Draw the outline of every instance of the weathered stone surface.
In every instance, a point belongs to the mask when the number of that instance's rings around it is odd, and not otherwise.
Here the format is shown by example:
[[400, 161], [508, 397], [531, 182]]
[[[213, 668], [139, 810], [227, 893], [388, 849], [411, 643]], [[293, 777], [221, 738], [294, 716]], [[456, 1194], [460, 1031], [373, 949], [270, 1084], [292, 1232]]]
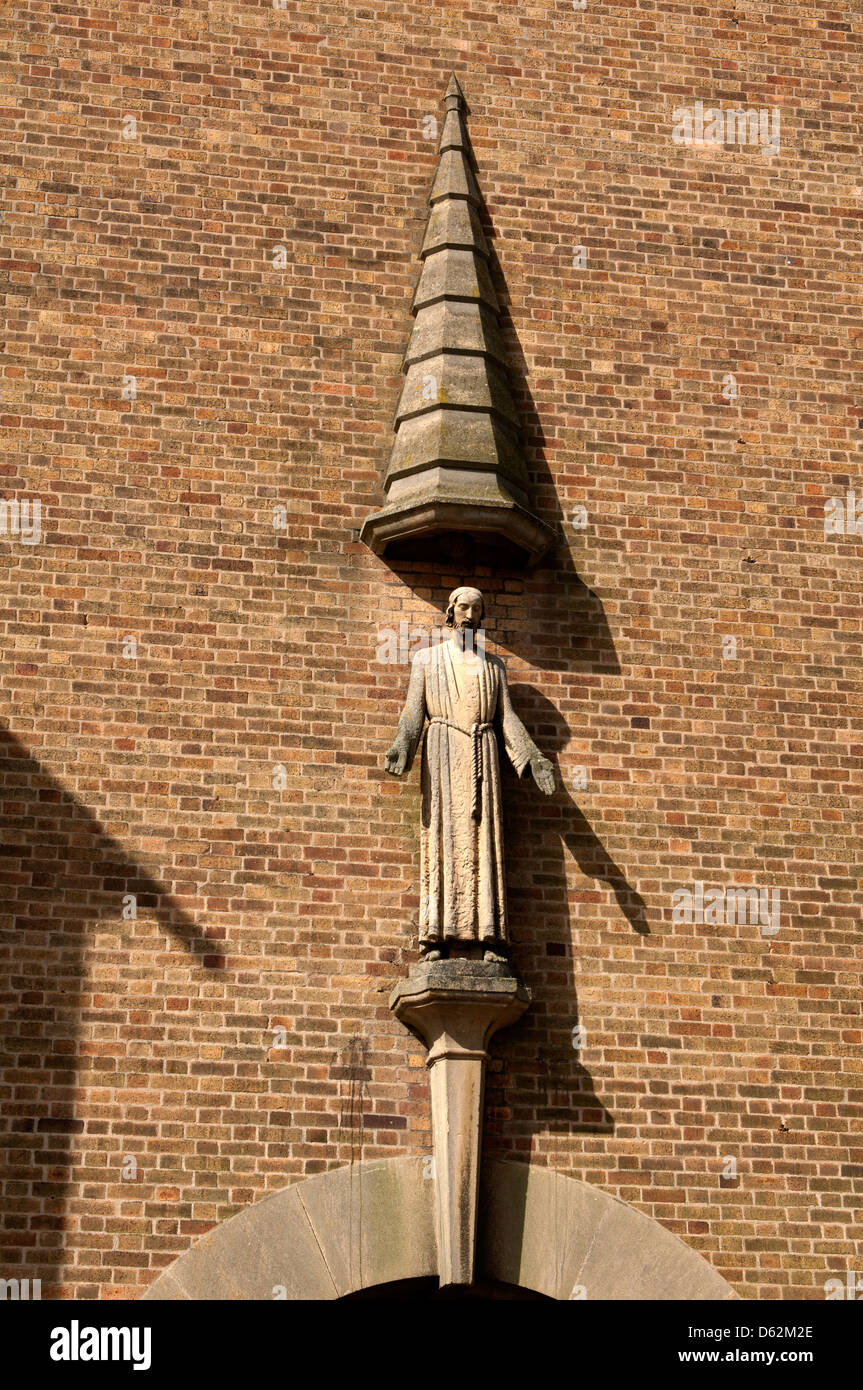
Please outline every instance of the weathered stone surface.
[[186, 1301], [191, 1298], [183, 1286], [174, 1276], [173, 1271], [179, 1268], [180, 1262], [187, 1257], [183, 1255], [176, 1263], [157, 1277], [141, 1296], [141, 1300], [160, 1301]]
[[505, 885], [500, 755], [502, 750], [519, 777], [529, 770], [536, 785], [549, 796], [556, 786], [551, 762], [542, 755], [512, 706], [504, 662], [482, 650], [477, 640], [484, 618], [485, 602], [479, 589], [462, 585], [450, 594], [445, 619], [430, 649], [421, 650], [413, 657], [407, 695], [394, 740], [384, 757], [386, 772], [397, 777], [410, 770], [418, 750], [422, 745], [422, 791], [419, 934], [421, 944], [444, 956], [452, 943], [484, 950], [486, 963], [498, 960], [510, 937]]
[[413, 301], [413, 311], [417, 311], [441, 299], [483, 302], [492, 312], [498, 313], [498, 302], [485, 261], [471, 252], [459, 249], [448, 249], [430, 256], [425, 260]]
[[278, 1294], [289, 1299], [305, 1298], [328, 1299], [336, 1297], [338, 1292], [301, 1200], [299, 1184], [271, 1196], [226, 1221], [205, 1236], [150, 1287], [145, 1296], [151, 1299], [177, 1298], [225, 1300], [271, 1300]]
[[527, 476], [517, 439], [510, 427], [492, 414], [457, 409], [435, 409], [426, 414], [408, 419], [399, 430], [393, 450], [387, 477], [388, 483], [399, 476], [443, 464], [497, 472], [527, 489]]
[[404, 359], [405, 370], [412, 363], [443, 351], [455, 353], [478, 353], [487, 354], [503, 364], [505, 360], [503, 343], [496, 317], [485, 307], [457, 301], [436, 303], [419, 311]]
[[478, 495], [482, 493], [483, 507], [499, 504], [507, 507], [515, 504], [525, 507], [525, 494], [520, 487], [497, 472], [472, 470], [446, 465], [438, 465], [393, 481], [390, 490], [391, 501], [402, 503], [407, 499], [418, 502], [434, 498], [455, 502], [461, 500], [468, 504], [475, 503]]
[[[542, 556], [554, 537], [529, 511], [528, 482], [518, 418], [510, 388], [498, 318], [499, 304], [488, 267], [489, 249], [479, 216], [480, 198], [463, 118], [464, 98], [453, 75], [445, 97], [447, 111], [440, 143], [437, 173], [429, 200], [431, 210], [422, 249], [422, 268], [412, 304], [415, 326], [404, 357], [405, 382], [394, 419], [395, 436], [384, 484], [388, 505], [365, 520], [360, 537], [380, 555], [396, 542], [434, 535], [442, 540], [470, 529], [472, 536], [502, 542], [530, 563]], [[435, 469], [442, 464], [497, 472], [518, 486], [519, 523], [513, 525], [509, 508], [488, 504], [489, 488], [479, 482], [474, 490], [467, 483], [467, 508], [437, 505], [430, 511], [418, 502], [429, 490], [420, 484], [414, 494], [392, 487], [403, 475]]]
[[531, 1288], [560, 1300], [582, 1297], [588, 1300], [725, 1300], [736, 1296], [730, 1286], [703, 1258], [658, 1223], [601, 1190], [547, 1168], [496, 1161], [484, 1167], [479, 1227], [479, 1265], [485, 1276]]
[[[479, 1223], [479, 1267], [494, 1272], [493, 1277], [527, 1287], [557, 1299], [569, 1299], [593, 1240], [595, 1229], [606, 1209], [607, 1194], [541, 1166], [499, 1162], [484, 1166]], [[500, 1221], [501, 1210], [512, 1214], [508, 1221]]]
[[475, 252], [484, 258], [488, 257], [488, 247], [478, 214], [473, 205], [463, 200], [447, 200], [434, 206], [431, 211], [421, 252], [423, 258], [446, 247], [460, 248]]
[[459, 115], [458, 105], [454, 104], [452, 108], [447, 110], [439, 147], [441, 151], [452, 149], [465, 149], [466, 145], [464, 131]]
[[437, 1256], [434, 1233], [431, 1179], [424, 1176], [422, 1164], [414, 1160], [400, 1163], [384, 1160], [354, 1165], [308, 1179], [301, 1185], [300, 1198], [331, 1277], [340, 1295], [373, 1283], [382, 1283], [437, 1273]]
[[496, 491], [487, 474], [479, 473], [469, 495], [455, 489], [451, 495], [444, 487], [435, 488], [431, 496], [421, 488], [402, 496], [391, 506], [369, 515], [363, 524], [359, 537], [377, 554], [384, 554], [391, 543], [430, 536], [466, 533], [473, 537], [491, 534], [531, 560], [538, 560], [548, 547], [551, 533], [528, 511], [515, 501], [500, 498], [501, 486]]
[[473, 1283], [475, 1271], [475, 1249], [485, 1065], [489, 1040], [498, 1029], [516, 1020], [528, 1006], [530, 995], [505, 965], [491, 962], [445, 960], [421, 963], [394, 990], [389, 1004], [397, 1017], [416, 1032], [427, 1045], [436, 1183], [435, 1196], [438, 1267], [441, 1285]]
[[[182, 1259], [182, 1269], [177, 1261], [170, 1269], [172, 1287], [168, 1297], [180, 1297], [191, 1300], [230, 1300], [235, 1296], [237, 1281], [234, 1273], [222, 1264], [221, 1255], [227, 1252], [229, 1241], [226, 1237], [226, 1222], [197, 1241]], [[167, 1276], [163, 1275], [148, 1290], [144, 1297], [155, 1299], [163, 1296], [160, 1285]]]
[[411, 367], [407, 374], [395, 417], [396, 423], [414, 416], [431, 411], [435, 408], [480, 407], [504, 418], [514, 430], [518, 430], [518, 421], [505, 372], [490, 359], [480, 356], [459, 356], [441, 353]]
[[460, 149], [449, 148], [441, 154], [429, 202], [435, 203], [444, 198], [466, 198], [479, 208], [481, 201], [481, 195], [474, 174]]
[[442, 960], [418, 962], [407, 978], [398, 982], [390, 995], [390, 1007], [399, 1019], [413, 1028], [430, 1049], [429, 1063], [451, 1047], [472, 1052], [483, 1051], [495, 1031], [518, 1018], [530, 1004], [530, 993], [506, 963], [451, 958]]
[[643, 1214], [610, 1197], [606, 1209], [596, 1228], [596, 1237], [577, 1275], [577, 1281], [587, 1292], [587, 1298], [620, 1300], [728, 1298], [732, 1292], [718, 1274], [672, 1234]]
[[[272, 1299], [272, 1285], [281, 1284], [289, 1300], [323, 1300], [395, 1280], [425, 1277], [439, 1272], [434, 1226], [435, 1178], [428, 1175], [427, 1159], [417, 1157], [365, 1162], [321, 1174], [264, 1199], [218, 1227], [175, 1261], [141, 1297], [153, 1301]], [[603, 1191], [545, 1167], [494, 1160], [484, 1163], [478, 1216], [477, 1277], [517, 1284], [565, 1301], [581, 1286], [588, 1299], [716, 1301], [737, 1297], [731, 1287], [701, 1256], [657, 1223]], [[311, 1247], [293, 1220], [301, 1212]]]

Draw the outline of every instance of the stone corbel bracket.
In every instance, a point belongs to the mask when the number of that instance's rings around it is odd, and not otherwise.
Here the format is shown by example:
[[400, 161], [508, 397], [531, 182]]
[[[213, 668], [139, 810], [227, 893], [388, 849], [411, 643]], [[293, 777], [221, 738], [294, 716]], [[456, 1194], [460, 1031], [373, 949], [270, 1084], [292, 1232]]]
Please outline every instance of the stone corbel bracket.
[[496, 1031], [516, 1021], [530, 1005], [530, 993], [504, 964], [452, 959], [417, 965], [408, 979], [398, 983], [390, 998], [390, 1009], [428, 1046], [429, 1083], [435, 1175], [436, 1234], [441, 1285], [470, 1285], [474, 1280], [485, 1071], [488, 1043]]

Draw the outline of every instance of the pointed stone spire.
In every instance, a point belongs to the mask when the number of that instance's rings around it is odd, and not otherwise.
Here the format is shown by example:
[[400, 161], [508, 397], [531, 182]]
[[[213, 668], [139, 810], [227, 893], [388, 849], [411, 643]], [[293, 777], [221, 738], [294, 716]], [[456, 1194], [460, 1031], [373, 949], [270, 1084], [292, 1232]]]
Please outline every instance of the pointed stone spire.
[[534, 561], [549, 547], [553, 533], [529, 512], [528, 484], [517, 413], [512, 399], [499, 323], [500, 310], [489, 271], [489, 250], [480, 219], [481, 198], [464, 120], [465, 100], [457, 78], [452, 74], [444, 98], [446, 110], [436, 173], [429, 199], [431, 209], [421, 253], [422, 268], [411, 308], [415, 321], [403, 363], [405, 379], [394, 421], [395, 436], [384, 485], [388, 505], [366, 518], [360, 536], [376, 553], [385, 554], [391, 545], [427, 535], [444, 539], [460, 532], [505, 546]]

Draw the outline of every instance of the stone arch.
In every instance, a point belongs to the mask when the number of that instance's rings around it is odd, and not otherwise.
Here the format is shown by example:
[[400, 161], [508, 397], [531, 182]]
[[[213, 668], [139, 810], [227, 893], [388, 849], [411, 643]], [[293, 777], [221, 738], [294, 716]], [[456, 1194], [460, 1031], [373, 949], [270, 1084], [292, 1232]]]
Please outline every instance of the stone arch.
[[[426, 1176], [431, 1160], [403, 1158], [367, 1161], [307, 1178], [258, 1202], [214, 1228], [160, 1275], [142, 1297], [151, 1300], [332, 1300], [363, 1289], [437, 1275], [432, 1179]], [[531, 1290], [561, 1301], [583, 1296], [590, 1300], [726, 1300], [737, 1295], [707, 1261], [654, 1220], [599, 1189], [547, 1168], [493, 1160], [485, 1162], [481, 1184], [477, 1256], [477, 1278]]]

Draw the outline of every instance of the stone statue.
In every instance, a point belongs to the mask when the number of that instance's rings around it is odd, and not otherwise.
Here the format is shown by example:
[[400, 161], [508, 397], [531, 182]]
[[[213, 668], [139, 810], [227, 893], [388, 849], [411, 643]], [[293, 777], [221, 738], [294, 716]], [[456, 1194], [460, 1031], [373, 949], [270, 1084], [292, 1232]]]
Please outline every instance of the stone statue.
[[487, 655], [476, 638], [484, 616], [484, 598], [478, 589], [462, 587], [450, 594], [445, 623], [453, 629], [450, 639], [417, 653], [413, 660], [407, 697], [394, 744], [386, 753], [386, 770], [397, 777], [410, 769], [428, 719], [421, 769], [422, 796], [420, 946], [425, 960], [441, 960], [452, 943], [482, 945], [484, 961], [505, 962], [509, 939], [505, 895], [502, 813], [497, 733], [519, 777], [529, 765], [537, 786], [547, 795], [554, 791], [553, 765], [541, 755], [511, 705], [504, 664], [499, 658]]

